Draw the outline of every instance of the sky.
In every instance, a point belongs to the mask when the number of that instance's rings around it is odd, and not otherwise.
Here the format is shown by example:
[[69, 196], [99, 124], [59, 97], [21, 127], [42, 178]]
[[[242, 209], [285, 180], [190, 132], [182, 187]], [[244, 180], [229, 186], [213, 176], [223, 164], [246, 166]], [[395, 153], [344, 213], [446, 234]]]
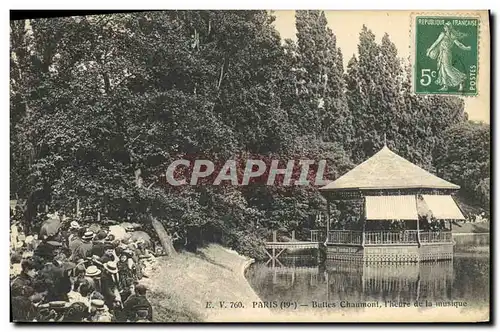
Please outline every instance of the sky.
[[[337, 37], [337, 46], [341, 48], [344, 62], [344, 69], [353, 54], [357, 54], [357, 46], [360, 32], [364, 23], [375, 35], [379, 43], [386, 31], [398, 50], [398, 55], [405, 60], [411, 55], [411, 50], [413, 37], [411, 31], [412, 19], [411, 12], [407, 11], [325, 11], [326, 16], [329, 26]], [[472, 97], [465, 97], [465, 109], [471, 120], [490, 123], [490, 106], [489, 50], [489, 41], [483, 36], [489, 36], [488, 20], [482, 17], [481, 32], [481, 40], [479, 46], [480, 61], [479, 68], [478, 96]], [[295, 39], [295, 11], [275, 11], [276, 20], [275, 25], [283, 39], [288, 38]]]

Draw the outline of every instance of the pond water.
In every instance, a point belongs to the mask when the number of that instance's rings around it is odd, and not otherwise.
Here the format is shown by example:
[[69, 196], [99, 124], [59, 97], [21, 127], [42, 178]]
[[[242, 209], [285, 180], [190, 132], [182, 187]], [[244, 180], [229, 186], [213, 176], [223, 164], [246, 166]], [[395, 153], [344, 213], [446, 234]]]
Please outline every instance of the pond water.
[[[315, 308], [328, 308], [328, 310], [364, 310], [371, 305], [386, 306], [397, 305], [419, 301], [437, 306], [472, 307], [480, 309], [487, 308], [489, 304], [489, 254], [455, 253], [453, 260], [428, 263], [400, 264], [369, 264], [328, 261], [318, 265], [313, 255], [297, 255], [280, 258], [273, 269], [272, 264], [254, 263], [246, 272], [247, 280], [263, 302], [297, 303], [298, 309], [303, 311]], [[279, 308], [274, 308], [271, 304], [271, 310], [282, 310]], [[358, 308], [358, 303], [366, 303]]]

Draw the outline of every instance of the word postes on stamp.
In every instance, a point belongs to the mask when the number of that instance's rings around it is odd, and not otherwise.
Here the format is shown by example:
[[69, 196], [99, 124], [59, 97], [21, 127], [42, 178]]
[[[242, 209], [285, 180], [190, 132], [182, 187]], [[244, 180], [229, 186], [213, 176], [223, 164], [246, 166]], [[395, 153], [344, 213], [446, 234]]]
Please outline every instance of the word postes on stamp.
[[470, 96], [478, 95], [478, 58], [479, 18], [436, 16], [417, 16], [415, 24], [414, 75], [414, 91], [418, 94], [444, 94]]

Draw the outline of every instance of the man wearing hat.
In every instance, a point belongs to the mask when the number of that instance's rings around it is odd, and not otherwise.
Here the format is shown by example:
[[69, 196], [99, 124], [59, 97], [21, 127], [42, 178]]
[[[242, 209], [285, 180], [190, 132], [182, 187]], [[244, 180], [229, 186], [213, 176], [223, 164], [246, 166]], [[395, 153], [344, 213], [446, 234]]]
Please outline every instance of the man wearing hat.
[[69, 229], [72, 231], [79, 230], [80, 228], [80, 226], [78, 222], [76, 221], [71, 221]]
[[[120, 276], [121, 285], [122, 289], [122, 292], [128, 290], [132, 284], [134, 280], [134, 276], [133, 265], [129, 265], [128, 261], [131, 257], [130, 251], [122, 250], [119, 256], [119, 260], [117, 264]], [[125, 299], [131, 294], [128, 294], [123, 298]]]
[[27, 286], [25, 287], [19, 284], [13, 284], [11, 288], [11, 299], [10, 297], [11, 304], [11, 308], [12, 320], [15, 322], [22, 322], [31, 321], [33, 318], [35, 313], [35, 309], [29, 297], [29, 292], [27, 289], [32, 287]]
[[96, 267], [98, 266], [93, 265], [89, 265], [86, 270], [85, 275], [86, 280], [88, 280], [91, 285], [91, 288], [100, 292], [102, 291], [101, 282], [101, 274], [102, 276], [101, 270]]
[[74, 302], [67, 308], [63, 321], [66, 322], [85, 322], [88, 317], [89, 310], [85, 304], [81, 302]]
[[104, 243], [104, 253], [101, 257], [100, 255], [100, 260], [103, 264], [109, 261], [113, 261], [117, 262], [118, 261], [118, 257], [116, 255], [115, 249], [112, 243]]
[[101, 270], [99, 269], [94, 265], [91, 265], [87, 267], [85, 271], [85, 276], [88, 277], [92, 278], [99, 277], [101, 274]]
[[136, 318], [135, 322], [138, 323], [147, 323], [152, 322], [147, 318], [149, 313], [148, 310], [141, 310], [143, 309], [136, 311]]
[[10, 277], [13, 278], [14, 278], [20, 274], [22, 270], [21, 266], [22, 256], [21, 254], [14, 252], [13, 254], [12, 252], [10, 259], [11, 259], [10, 272]]
[[78, 236], [78, 233], [80, 229], [80, 226], [77, 221], [71, 221], [70, 226], [68, 230], [65, 234], [64, 238], [66, 238], [68, 244], [76, 237]]
[[71, 251], [73, 256], [75, 251], [83, 242], [81, 238], [83, 237], [86, 231], [84, 228], [80, 228], [73, 234], [68, 238], [68, 247]]
[[75, 267], [72, 272], [71, 278], [70, 279], [72, 283], [74, 291], [75, 290], [77, 290], [82, 281], [85, 279], [86, 268], [85, 265], [85, 261], [81, 259], [82, 260], [78, 260], [75, 264]]
[[111, 308], [115, 299], [119, 298], [120, 278], [118, 271], [117, 263], [114, 261], [109, 261], [103, 264], [104, 272], [101, 279], [102, 294], [104, 295], [106, 304]]
[[107, 236], [107, 235], [106, 231], [102, 230], [101, 230], [95, 235], [92, 251], [92, 255], [97, 255], [95, 256], [101, 257], [103, 256], [106, 249], [105, 246], [105, 240]]
[[69, 302], [61, 301], [52, 301], [48, 303], [49, 305], [49, 309], [52, 313], [53, 314], [50, 321], [60, 321], [63, 319], [65, 311], [70, 304]]
[[84, 259], [88, 256], [91, 256], [91, 252], [93, 247], [92, 239], [94, 238], [94, 233], [91, 231], [87, 231], [83, 234], [82, 239], [82, 244], [81, 244], [74, 250], [72, 260], [83, 259]]
[[135, 227], [134, 226], [130, 224], [126, 224], [124, 228], [125, 228], [126, 232], [130, 232], [130, 233], [135, 231]]
[[26, 259], [21, 262], [21, 271], [19, 275], [15, 278], [11, 284], [12, 287], [16, 286], [20, 286], [21, 288], [27, 286], [33, 287], [34, 281], [34, 277], [36, 276], [36, 272], [34, 262], [30, 259]]
[[34, 256], [36, 256], [40, 258], [44, 261], [52, 261], [57, 253], [57, 251], [60, 247], [59, 245], [60, 243], [56, 241], [49, 238], [46, 238], [38, 245], [34, 252]]
[[141, 284], [140, 284], [135, 287], [135, 294], [130, 295], [130, 297], [125, 301], [124, 306], [124, 310], [128, 319], [134, 321], [137, 317], [137, 312], [140, 310], [145, 310], [149, 313], [145, 316], [147, 320], [152, 321], [152, 307], [149, 301], [147, 300], [146, 295], [147, 287]]
[[67, 294], [71, 289], [71, 283], [69, 277], [65, 269], [68, 267], [56, 261], [47, 262], [44, 266], [38, 273], [40, 278], [45, 284], [48, 292], [46, 296], [47, 301], [67, 301]]
[[94, 314], [91, 318], [92, 323], [93, 322], [113, 322], [114, 318], [110, 313], [108, 308], [103, 300], [99, 300], [95, 299], [91, 301], [91, 311], [95, 313]]

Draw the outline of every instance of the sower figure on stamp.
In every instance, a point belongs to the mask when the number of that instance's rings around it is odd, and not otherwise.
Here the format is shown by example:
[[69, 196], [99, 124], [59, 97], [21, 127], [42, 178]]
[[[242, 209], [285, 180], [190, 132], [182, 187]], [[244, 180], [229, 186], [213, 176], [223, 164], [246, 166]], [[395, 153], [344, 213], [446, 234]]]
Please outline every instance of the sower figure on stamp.
[[466, 34], [458, 31], [453, 28], [450, 22], [444, 24], [444, 30], [437, 39], [427, 50], [426, 55], [433, 59], [437, 60], [438, 77], [435, 83], [442, 86], [440, 91], [447, 91], [448, 87], [454, 87], [459, 86], [458, 91], [463, 91], [463, 83], [466, 79], [467, 76], [458, 69], [453, 66], [452, 57], [452, 49], [454, 44], [458, 46], [461, 50], [470, 51], [472, 46], [465, 46], [458, 40], [466, 36]]

